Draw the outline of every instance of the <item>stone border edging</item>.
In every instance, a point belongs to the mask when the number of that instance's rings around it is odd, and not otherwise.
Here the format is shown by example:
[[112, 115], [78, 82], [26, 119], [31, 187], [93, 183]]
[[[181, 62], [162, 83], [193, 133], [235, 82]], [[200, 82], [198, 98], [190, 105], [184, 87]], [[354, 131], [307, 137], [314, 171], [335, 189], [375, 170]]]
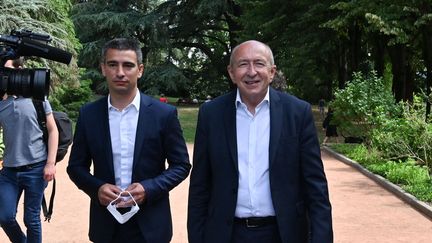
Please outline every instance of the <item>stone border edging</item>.
[[412, 195], [406, 192], [398, 186], [389, 181], [383, 177], [375, 174], [369, 171], [357, 162], [350, 159], [326, 146], [322, 146], [322, 150], [324, 150], [330, 154], [337, 159], [350, 166], [356, 169], [363, 174], [377, 183], [381, 186], [395, 195], [401, 199], [415, 209], [427, 217], [432, 221], [432, 207], [425, 203], [419, 200]]

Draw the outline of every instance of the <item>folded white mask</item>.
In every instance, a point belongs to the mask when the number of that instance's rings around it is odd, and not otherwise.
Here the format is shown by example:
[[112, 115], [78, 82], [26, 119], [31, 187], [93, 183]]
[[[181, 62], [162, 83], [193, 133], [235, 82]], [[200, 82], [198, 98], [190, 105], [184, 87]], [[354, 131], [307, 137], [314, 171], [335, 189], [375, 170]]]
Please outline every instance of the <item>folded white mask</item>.
[[118, 211], [116, 205], [113, 203], [121, 197], [121, 193], [119, 194], [117, 198], [112, 201], [108, 204], [107, 209], [120, 224], [124, 224], [126, 222], [134, 215], [139, 211], [139, 207], [135, 200], [133, 198], [129, 191], [125, 191], [131, 196], [129, 197], [133, 199], [134, 204], [129, 211], [123, 214], [122, 214]]

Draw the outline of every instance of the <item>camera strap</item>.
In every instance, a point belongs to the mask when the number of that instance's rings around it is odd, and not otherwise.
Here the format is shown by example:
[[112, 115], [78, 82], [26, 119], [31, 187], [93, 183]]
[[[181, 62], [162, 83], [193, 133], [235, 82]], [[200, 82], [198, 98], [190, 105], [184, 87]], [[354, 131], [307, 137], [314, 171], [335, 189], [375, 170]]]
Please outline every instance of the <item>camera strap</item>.
[[[42, 129], [43, 135], [43, 139], [48, 151], [48, 132], [46, 124], [46, 117], [45, 110], [43, 104], [43, 102], [38, 100], [32, 100], [37, 114], [37, 118], [41, 131]], [[50, 221], [53, 210], [55, 193], [56, 185], [56, 180], [54, 177], [53, 182], [53, 184], [52, 191], [49, 202], [49, 206], [47, 206], [46, 200], [44, 194], [42, 201], [42, 208], [45, 219], [45, 221]]]
[[43, 101], [36, 100], [32, 100], [37, 114], [37, 118], [41, 131], [42, 129], [43, 135], [43, 140], [45, 144], [46, 145], [47, 145], [48, 139], [48, 134], [46, 122], [46, 117], [45, 110], [43, 105]]

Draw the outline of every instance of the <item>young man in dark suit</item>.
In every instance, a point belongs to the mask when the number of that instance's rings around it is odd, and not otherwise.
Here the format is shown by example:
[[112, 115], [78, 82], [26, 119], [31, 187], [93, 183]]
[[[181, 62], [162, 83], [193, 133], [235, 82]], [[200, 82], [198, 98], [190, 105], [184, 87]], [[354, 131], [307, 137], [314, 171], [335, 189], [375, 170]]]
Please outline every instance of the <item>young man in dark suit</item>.
[[[158, 242], [166, 243], [171, 241], [172, 233], [172, 222], [169, 201], [169, 192], [189, 175], [190, 165], [186, 146], [175, 107], [159, 102], [140, 92], [137, 87], [137, 81], [143, 73], [142, 54], [137, 41], [120, 38], [107, 42], [102, 51], [101, 70], [108, 83], [109, 95], [82, 107], [76, 126], [74, 139], [67, 171], [72, 181], [91, 198], [89, 239], [94, 242], [145, 242], [149, 243]], [[166, 160], [169, 168], [164, 165]]]
[[243, 243], [248, 242], [283, 243], [297, 243], [302, 242], [325, 243], [333, 242], [331, 207], [329, 200], [327, 183], [320, 154], [320, 149], [310, 105], [295, 97], [275, 90], [269, 86], [276, 72], [272, 51], [267, 45], [257, 41], [246, 41], [233, 49], [228, 70], [230, 76], [237, 89], [202, 105], [199, 111], [189, 192], [188, 217], [188, 235], [190, 243]]

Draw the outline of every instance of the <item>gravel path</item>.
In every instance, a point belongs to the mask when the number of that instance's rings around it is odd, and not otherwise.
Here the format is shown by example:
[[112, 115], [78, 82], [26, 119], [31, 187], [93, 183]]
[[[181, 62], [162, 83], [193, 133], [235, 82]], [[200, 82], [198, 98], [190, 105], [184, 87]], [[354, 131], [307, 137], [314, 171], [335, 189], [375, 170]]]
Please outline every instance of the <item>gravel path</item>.
[[[333, 208], [333, 215], [335, 243], [430, 243], [432, 238], [432, 221], [427, 218], [359, 172], [354, 169], [323, 152], [322, 156], [329, 184], [330, 197]], [[89, 200], [85, 194], [77, 189], [68, 178], [65, 167], [67, 163], [63, 161], [57, 165], [57, 191], [53, 217], [50, 223], [43, 221], [43, 238], [46, 243], [76, 242], [81, 243], [89, 242], [87, 235], [88, 229], [88, 216]], [[188, 178], [171, 192], [171, 197], [174, 230], [173, 243], [187, 243], [186, 223]], [[0, 229], [0, 242], [8, 242], [6, 235]], [[22, 203], [20, 203], [18, 218], [22, 219]], [[192, 154], [193, 144], [188, 146], [191, 156]]]

